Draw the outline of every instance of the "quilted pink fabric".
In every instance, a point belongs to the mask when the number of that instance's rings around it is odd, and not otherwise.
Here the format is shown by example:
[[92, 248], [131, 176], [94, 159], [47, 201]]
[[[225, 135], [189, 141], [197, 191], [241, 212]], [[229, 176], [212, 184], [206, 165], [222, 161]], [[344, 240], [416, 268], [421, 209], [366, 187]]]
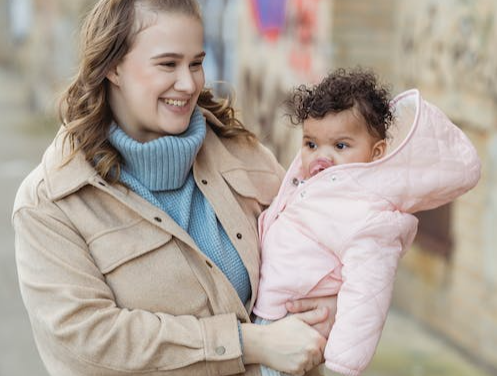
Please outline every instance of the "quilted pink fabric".
[[359, 375], [366, 367], [374, 354], [389, 308], [393, 284], [399, 260], [412, 243], [417, 229], [417, 220], [412, 213], [437, 207], [453, 200], [475, 186], [480, 178], [480, 161], [470, 141], [438, 108], [423, 100], [416, 89], [401, 94], [392, 101], [396, 120], [390, 131], [391, 137], [388, 154], [380, 160], [370, 163], [358, 163], [331, 167], [308, 180], [305, 184], [296, 184], [302, 177], [300, 154], [295, 158], [286, 175], [277, 197], [259, 219], [259, 231], [262, 248], [261, 277], [256, 305], [254, 311], [258, 316], [268, 319], [279, 319], [286, 315], [285, 301], [301, 298], [338, 294], [338, 308], [335, 322], [325, 350], [326, 367], [346, 375]]

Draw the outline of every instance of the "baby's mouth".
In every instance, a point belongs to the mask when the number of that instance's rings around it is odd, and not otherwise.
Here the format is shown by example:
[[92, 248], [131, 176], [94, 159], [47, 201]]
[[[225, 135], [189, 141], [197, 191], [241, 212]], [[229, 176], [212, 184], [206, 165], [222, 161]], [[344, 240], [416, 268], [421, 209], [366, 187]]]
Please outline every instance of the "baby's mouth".
[[309, 171], [311, 176], [314, 176], [320, 172], [332, 166], [333, 166], [333, 162], [329, 159], [325, 158], [319, 158], [316, 160], [312, 161], [309, 167]]

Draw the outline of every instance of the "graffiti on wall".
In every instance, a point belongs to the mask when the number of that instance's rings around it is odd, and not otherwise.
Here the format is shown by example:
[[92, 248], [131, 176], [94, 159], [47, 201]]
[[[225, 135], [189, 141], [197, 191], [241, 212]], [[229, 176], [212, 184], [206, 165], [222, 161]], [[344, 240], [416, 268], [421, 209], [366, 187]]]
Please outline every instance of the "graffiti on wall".
[[250, 2], [253, 19], [259, 33], [264, 37], [271, 41], [276, 41], [284, 30], [286, 21], [287, 0], [251, 0]]
[[313, 68], [315, 68], [313, 61], [316, 57], [315, 51], [318, 47], [318, 17], [321, 0], [250, 0], [255, 25], [258, 32], [265, 39], [273, 43], [286, 43], [289, 47], [286, 52], [286, 59], [294, 71], [300, 73], [305, 77], [313, 74]]
[[293, 5], [288, 15], [288, 39], [295, 41], [291, 46], [288, 58], [291, 66], [296, 71], [310, 73], [314, 65], [313, 59], [317, 58], [313, 52], [323, 46], [317, 46], [318, 38], [318, 23], [319, 1], [314, 1], [294, 0]]
[[240, 89], [244, 119], [255, 131], [261, 135], [265, 143], [270, 146], [279, 160], [285, 165], [290, 162], [299, 144], [299, 132], [288, 126], [288, 119], [284, 116], [285, 110], [283, 104], [290, 87], [303, 83], [316, 82], [322, 76], [326, 62], [323, 29], [319, 23], [319, 12], [323, 11], [322, 4], [329, 2], [318, 0], [249, 0], [252, 30], [251, 37], [245, 42], [251, 45], [246, 48], [250, 51], [240, 66]]
[[423, 79], [436, 87], [442, 87], [449, 90], [468, 90], [480, 93], [488, 93], [497, 99], [497, 51], [495, 47], [495, 41], [497, 37], [496, 14], [496, 8], [493, 1], [480, 1], [476, 2], [461, 0], [444, 1], [430, 0], [425, 0], [420, 2], [404, 2], [401, 19], [401, 57], [406, 62], [399, 65], [403, 67], [401, 74], [403, 82], [409, 86], [419, 81], [419, 71], [423, 71]]

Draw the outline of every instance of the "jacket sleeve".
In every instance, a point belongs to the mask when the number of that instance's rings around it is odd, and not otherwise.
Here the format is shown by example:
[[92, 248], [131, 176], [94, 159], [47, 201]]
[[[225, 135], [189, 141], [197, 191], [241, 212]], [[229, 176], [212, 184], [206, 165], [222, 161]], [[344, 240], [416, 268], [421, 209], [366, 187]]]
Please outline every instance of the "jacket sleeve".
[[92, 259], [85, 242], [54, 203], [41, 202], [33, 207], [24, 207], [16, 210], [13, 217], [16, 239], [16, 257], [22, 297], [27, 308], [38, 347], [51, 375], [126, 375], [140, 373], [159, 375], [228, 375], [244, 372], [237, 323], [236, 314], [225, 314], [199, 319], [193, 316], [173, 316], [166, 313], [123, 309], [117, 307], [112, 291]]
[[396, 212], [384, 212], [373, 217], [347, 240], [338, 255], [343, 265], [342, 270], [343, 283], [338, 294], [336, 320], [330, 334], [325, 351], [326, 366], [333, 371], [352, 376], [357, 376], [366, 368], [373, 356], [380, 338], [390, 304], [394, 280], [399, 260], [402, 255], [410, 246], [414, 238], [417, 227], [417, 220], [413, 215]]

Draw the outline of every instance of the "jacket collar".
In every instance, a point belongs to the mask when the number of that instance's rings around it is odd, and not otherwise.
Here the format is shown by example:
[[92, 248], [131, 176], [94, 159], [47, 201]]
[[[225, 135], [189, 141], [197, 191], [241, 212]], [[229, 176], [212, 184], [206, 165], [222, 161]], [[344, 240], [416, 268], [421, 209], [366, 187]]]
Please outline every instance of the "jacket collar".
[[[200, 159], [208, 158], [208, 163], [214, 165], [218, 171], [222, 173], [225, 172], [236, 169], [247, 169], [247, 166], [239, 159], [234, 156], [223, 144], [220, 138], [216, 136], [214, 131], [208, 125], [207, 127], [207, 134], [203, 145], [199, 154]], [[220, 127], [224, 127], [224, 126], [217, 117], [215, 117], [213, 113], [203, 108], [199, 108], [206, 120], [206, 124], [214, 124]]]
[[68, 163], [67, 159], [70, 154], [70, 147], [69, 142], [64, 142], [64, 137], [66, 133], [64, 126], [62, 126], [56, 136], [54, 140], [45, 153], [42, 160], [42, 164], [49, 198], [54, 201], [62, 198], [81, 189], [85, 185], [90, 184], [91, 180], [95, 178], [97, 172], [85, 158], [83, 153], [79, 151], [75, 155]]
[[[61, 199], [77, 191], [83, 187], [94, 182], [98, 177], [98, 173], [93, 167], [85, 158], [83, 152], [78, 151], [73, 158], [67, 163], [67, 158], [70, 154], [70, 147], [69, 142], [63, 142], [66, 131], [63, 125], [59, 130], [54, 140], [45, 153], [42, 160], [42, 164], [49, 198], [54, 201]], [[228, 171], [238, 169], [248, 169], [246, 165], [232, 154], [215, 135], [211, 128], [207, 126], [207, 135], [199, 157], [203, 157], [208, 159], [207, 163], [215, 169], [222, 173]], [[208, 123], [217, 120], [213, 115], [203, 110], [204, 115]]]

